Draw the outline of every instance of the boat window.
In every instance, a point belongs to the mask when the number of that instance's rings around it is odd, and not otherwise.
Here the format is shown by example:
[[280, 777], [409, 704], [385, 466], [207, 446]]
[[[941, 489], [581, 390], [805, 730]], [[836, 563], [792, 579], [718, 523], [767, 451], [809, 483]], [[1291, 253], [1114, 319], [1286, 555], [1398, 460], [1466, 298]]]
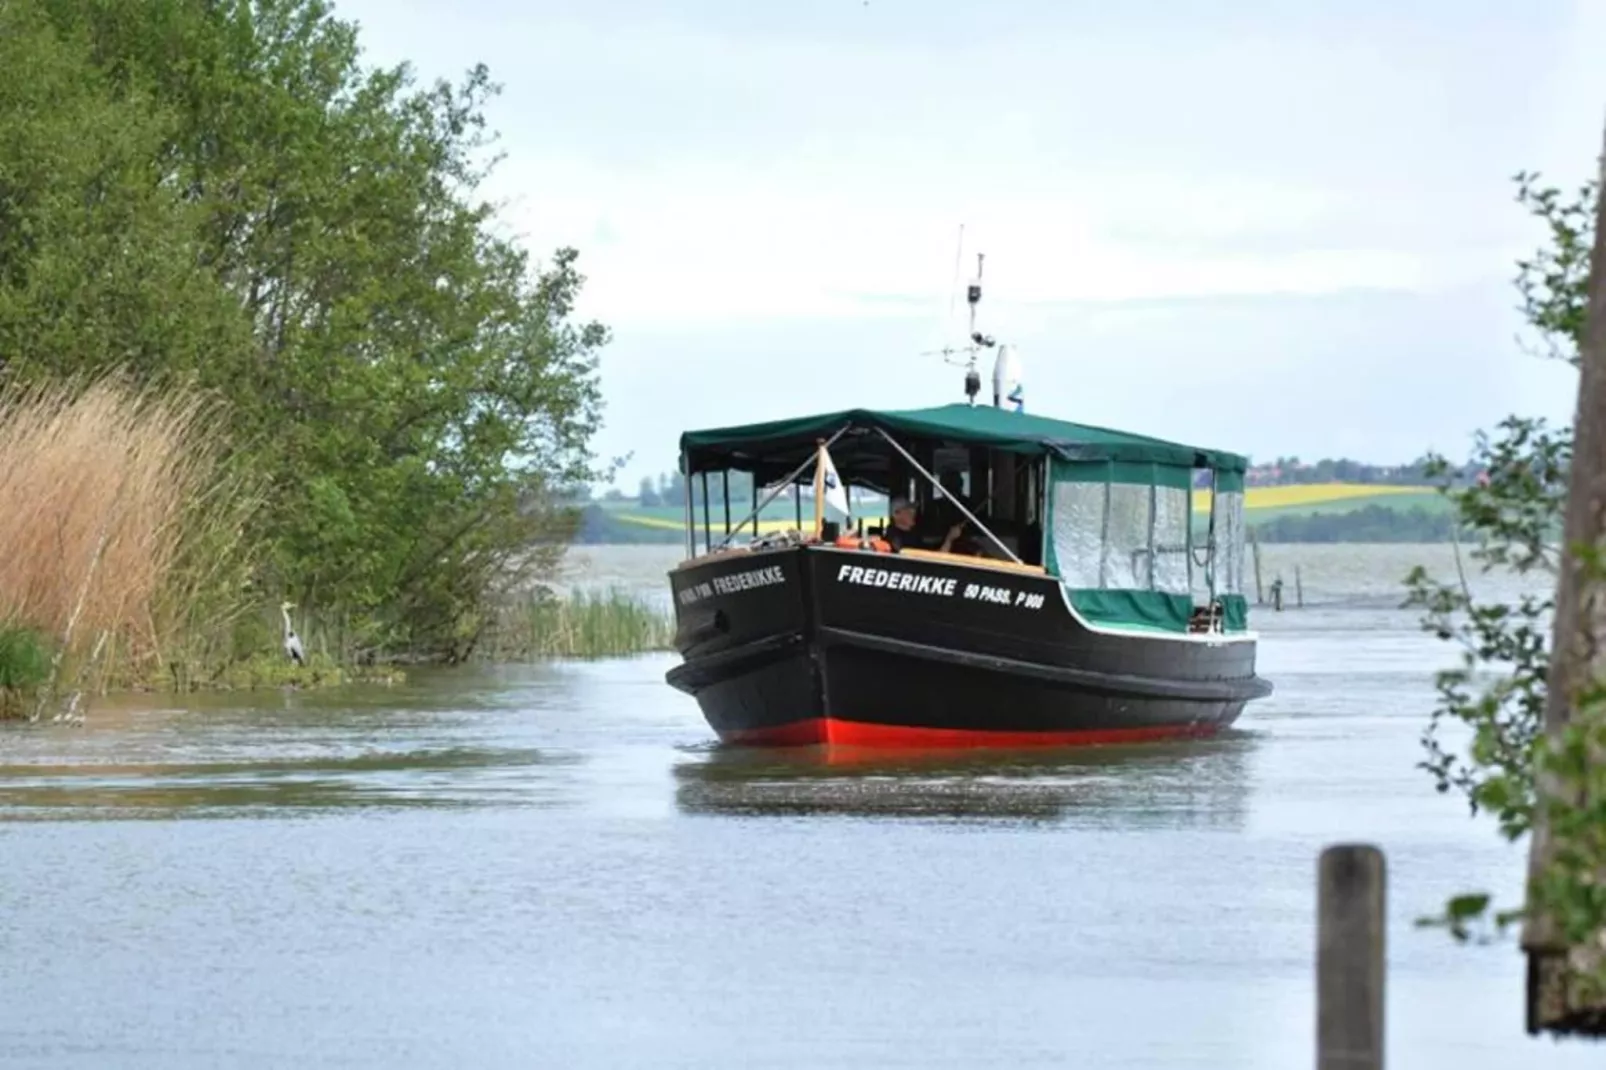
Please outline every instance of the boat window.
[[1213, 499], [1213, 507], [1216, 511], [1216, 573], [1219, 593], [1231, 595], [1243, 594], [1243, 576], [1245, 528], [1244, 523], [1244, 494], [1242, 489], [1221, 490]]
[[1154, 541], [1153, 585], [1156, 589], [1168, 593], [1186, 595], [1191, 593], [1189, 559], [1190, 493], [1185, 487], [1156, 486], [1153, 523]]
[[1053, 550], [1062, 582], [1073, 588], [1096, 588], [1100, 586], [1100, 567], [1106, 497], [1109, 485], [1102, 482], [1057, 481], [1053, 484], [1051, 505]]
[[[1191, 471], [1192, 499], [1190, 503], [1189, 530], [1191, 580], [1190, 591], [1196, 602], [1207, 603], [1213, 598], [1216, 567], [1210, 547], [1210, 511], [1213, 507], [1214, 473], [1211, 468], [1196, 468]], [[1203, 517], [1192, 512], [1195, 508], [1203, 510]]]
[[1055, 568], [1069, 588], [1160, 592], [1185, 596], [1190, 593], [1191, 571], [1189, 559], [1190, 491], [1188, 470], [1148, 464], [1095, 462], [1055, 465], [1050, 499], [1052, 544]]
[[1131, 483], [1110, 483], [1108, 487], [1108, 508], [1103, 550], [1101, 586], [1107, 589], [1149, 589], [1152, 585], [1152, 556], [1150, 550], [1152, 491], [1151, 486]]

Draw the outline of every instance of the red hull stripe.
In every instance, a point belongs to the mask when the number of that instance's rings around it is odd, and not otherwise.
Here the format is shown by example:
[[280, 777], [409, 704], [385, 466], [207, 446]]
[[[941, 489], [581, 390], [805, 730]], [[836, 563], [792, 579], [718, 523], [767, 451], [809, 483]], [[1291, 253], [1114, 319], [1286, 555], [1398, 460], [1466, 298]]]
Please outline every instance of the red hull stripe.
[[1035, 731], [1000, 731], [935, 728], [867, 723], [828, 718], [818, 718], [765, 728], [723, 731], [719, 735], [725, 743], [752, 746], [803, 746], [824, 744], [876, 748], [913, 748], [926, 749], [983, 747], [1002, 748], [1103, 745], [1210, 737], [1216, 733], [1218, 726], [1212, 723], [1168, 725], [1087, 730]]

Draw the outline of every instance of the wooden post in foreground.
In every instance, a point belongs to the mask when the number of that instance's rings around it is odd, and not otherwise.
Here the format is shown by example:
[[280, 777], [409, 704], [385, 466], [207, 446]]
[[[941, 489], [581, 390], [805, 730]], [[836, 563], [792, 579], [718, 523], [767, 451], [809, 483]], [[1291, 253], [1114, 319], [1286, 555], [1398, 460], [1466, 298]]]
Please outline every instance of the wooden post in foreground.
[[1385, 917], [1385, 861], [1376, 846], [1340, 844], [1327, 847], [1320, 855], [1318, 885], [1317, 1014], [1317, 1070], [1382, 1070], [1384, 1062]]

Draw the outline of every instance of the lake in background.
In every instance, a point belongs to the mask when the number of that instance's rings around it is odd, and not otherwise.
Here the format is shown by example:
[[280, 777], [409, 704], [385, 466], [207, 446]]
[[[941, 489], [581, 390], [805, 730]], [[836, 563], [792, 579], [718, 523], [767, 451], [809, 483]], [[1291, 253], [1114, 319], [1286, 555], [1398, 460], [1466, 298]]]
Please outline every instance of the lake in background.
[[[1386, 849], [1390, 873], [1389, 1065], [1467, 1070], [1599, 1066], [1606, 1048], [1529, 1039], [1522, 1033], [1523, 961], [1512, 945], [1467, 949], [1410, 923], [1462, 889], [1519, 895], [1525, 855], [1416, 768], [1436, 669], [1451, 654], [1399, 608], [1401, 576], [1417, 561], [1453, 576], [1447, 547], [1266, 546], [1264, 579], [1299, 568], [1307, 606], [1253, 615], [1274, 696], [1251, 705], [1235, 731], [1216, 741], [1040, 755], [828, 765], [811, 756], [718, 749], [693, 702], [662, 683], [674, 657], [421, 673], [400, 687], [101, 700], [84, 726], [0, 729], [0, 946], [7, 990], [0, 1016], [0, 1067], [1135, 1067], [1281, 1070], [1314, 1062], [1315, 859], [1330, 841], [1371, 840]], [[664, 600], [677, 547], [581, 547], [564, 583], [629, 587]]]

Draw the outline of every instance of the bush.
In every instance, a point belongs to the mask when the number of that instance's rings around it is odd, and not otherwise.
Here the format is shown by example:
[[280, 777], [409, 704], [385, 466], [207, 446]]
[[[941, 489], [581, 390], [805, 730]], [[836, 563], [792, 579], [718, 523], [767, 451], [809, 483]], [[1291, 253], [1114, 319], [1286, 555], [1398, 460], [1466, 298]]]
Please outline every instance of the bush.
[[0, 625], [0, 719], [21, 716], [26, 712], [28, 702], [50, 674], [50, 655], [42, 638], [33, 629], [13, 624]]

